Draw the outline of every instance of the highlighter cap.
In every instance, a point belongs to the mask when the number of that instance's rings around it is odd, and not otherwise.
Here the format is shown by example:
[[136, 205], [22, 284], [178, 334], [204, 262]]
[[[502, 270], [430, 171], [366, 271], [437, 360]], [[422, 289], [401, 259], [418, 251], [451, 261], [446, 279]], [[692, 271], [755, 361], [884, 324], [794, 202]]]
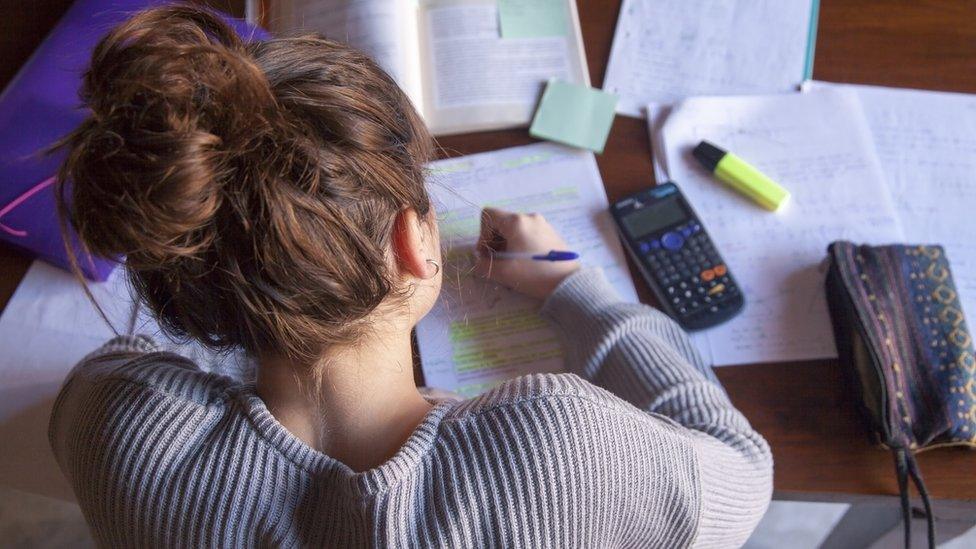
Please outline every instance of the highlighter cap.
[[696, 146], [692, 152], [693, 156], [701, 163], [704, 168], [710, 172], [714, 172], [719, 162], [726, 156], [727, 152], [723, 150], [711, 143], [703, 140]]

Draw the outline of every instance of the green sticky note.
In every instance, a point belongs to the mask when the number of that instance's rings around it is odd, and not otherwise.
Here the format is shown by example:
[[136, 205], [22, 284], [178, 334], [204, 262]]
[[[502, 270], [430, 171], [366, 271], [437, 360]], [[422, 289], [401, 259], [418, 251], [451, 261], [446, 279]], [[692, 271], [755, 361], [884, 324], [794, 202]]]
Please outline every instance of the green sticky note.
[[502, 38], [526, 38], [560, 36], [565, 36], [567, 31], [566, 0], [497, 0], [499, 19]]
[[556, 80], [550, 80], [545, 90], [529, 131], [532, 136], [602, 153], [614, 119], [617, 100], [615, 95], [585, 86], [568, 83]]

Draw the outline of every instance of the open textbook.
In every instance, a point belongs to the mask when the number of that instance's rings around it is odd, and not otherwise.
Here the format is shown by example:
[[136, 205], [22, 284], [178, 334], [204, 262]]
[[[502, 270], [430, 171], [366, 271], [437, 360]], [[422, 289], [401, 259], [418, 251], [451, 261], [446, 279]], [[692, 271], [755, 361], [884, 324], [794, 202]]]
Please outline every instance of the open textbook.
[[769, 93], [795, 90], [811, 74], [818, 16], [819, 0], [624, 0], [620, 11], [603, 88], [619, 96], [617, 112], [641, 118], [648, 103], [670, 103], [689, 96]]
[[551, 78], [589, 85], [589, 80], [575, 0], [545, 0], [561, 7], [566, 22], [562, 34], [509, 38], [501, 37], [497, 0], [262, 0], [262, 23], [274, 33], [317, 32], [328, 38], [346, 43], [369, 54], [400, 84], [436, 135], [441, 135], [528, 125], [545, 83]]
[[416, 329], [426, 385], [470, 395], [479, 393], [502, 381], [532, 372], [551, 372], [563, 370], [562, 347], [556, 335], [537, 313], [540, 303], [470, 274], [483, 206], [492, 206], [515, 211], [541, 213], [558, 230], [572, 250], [580, 253], [583, 265], [600, 266], [623, 299], [636, 302], [637, 297], [608, 208], [608, 202], [593, 153], [542, 143], [440, 161], [433, 164], [430, 189], [435, 198], [444, 250], [444, 284], [438, 303]]
[[[669, 109], [648, 107], [656, 164], [685, 192], [742, 287], [746, 301], [745, 310], [733, 320], [697, 335], [696, 342], [715, 365], [802, 360], [835, 357], [836, 351], [825, 299], [823, 262], [829, 242], [844, 239], [860, 243], [883, 244], [903, 241], [903, 233], [864, 117], [854, 93], [841, 90], [823, 90], [800, 94], [690, 98]], [[690, 153], [701, 140], [708, 140], [743, 157], [792, 193], [791, 200], [776, 213], [765, 211], [704, 171]]]
[[963, 308], [973, 327], [976, 316], [976, 240], [973, 219], [976, 214], [976, 95], [868, 86], [808, 82], [805, 89], [840, 88], [854, 91], [859, 97], [908, 243], [942, 244], [946, 251]]

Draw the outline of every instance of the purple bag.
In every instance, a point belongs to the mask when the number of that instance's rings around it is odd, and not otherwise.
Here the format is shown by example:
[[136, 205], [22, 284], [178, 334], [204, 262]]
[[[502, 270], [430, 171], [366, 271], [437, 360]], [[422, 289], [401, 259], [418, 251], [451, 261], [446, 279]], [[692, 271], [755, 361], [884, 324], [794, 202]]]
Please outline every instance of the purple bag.
[[[43, 152], [86, 118], [87, 112], [81, 108], [78, 94], [83, 74], [97, 41], [135, 12], [148, 7], [168, 3], [162, 0], [77, 0], [62, 18], [0, 96], [0, 239], [64, 269], [71, 269], [58, 222], [53, 182], [64, 156], [64, 152], [48, 155]], [[105, 280], [117, 264], [117, 260], [89, 256], [82, 251], [75, 238], [72, 244], [84, 276], [97, 281]], [[245, 39], [265, 39], [268, 35], [262, 30], [235, 19], [227, 19]]]

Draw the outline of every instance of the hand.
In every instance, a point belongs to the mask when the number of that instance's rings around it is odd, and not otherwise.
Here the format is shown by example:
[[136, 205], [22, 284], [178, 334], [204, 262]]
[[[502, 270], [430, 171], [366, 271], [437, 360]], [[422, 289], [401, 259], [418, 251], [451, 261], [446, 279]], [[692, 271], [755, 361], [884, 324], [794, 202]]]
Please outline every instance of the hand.
[[519, 214], [487, 207], [482, 211], [481, 232], [477, 247], [478, 259], [476, 270], [480, 275], [526, 295], [543, 300], [567, 277], [580, 268], [579, 261], [540, 261], [525, 259], [498, 259], [493, 257], [493, 252], [521, 252], [544, 253], [554, 250], [568, 250], [566, 243], [549, 223], [540, 214]]

